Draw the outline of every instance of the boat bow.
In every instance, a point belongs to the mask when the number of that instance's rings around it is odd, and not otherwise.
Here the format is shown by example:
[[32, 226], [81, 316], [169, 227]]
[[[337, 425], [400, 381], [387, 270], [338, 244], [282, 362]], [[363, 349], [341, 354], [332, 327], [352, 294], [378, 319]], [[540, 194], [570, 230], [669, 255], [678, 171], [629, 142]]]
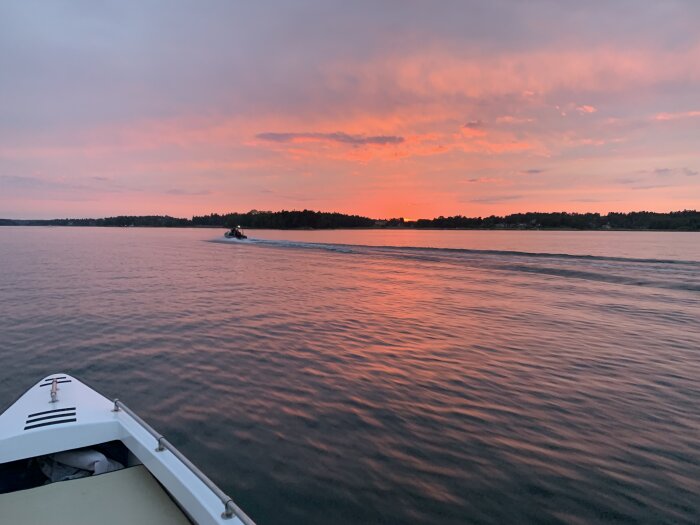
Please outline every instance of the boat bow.
[[111, 401], [69, 374], [54, 374], [43, 379], [33, 386], [0, 415], [0, 464], [120, 440], [140, 463], [144, 465], [197, 525], [232, 524], [254, 525], [253, 521], [222, 491], [178, 450], [123, 403], [117, 400]]

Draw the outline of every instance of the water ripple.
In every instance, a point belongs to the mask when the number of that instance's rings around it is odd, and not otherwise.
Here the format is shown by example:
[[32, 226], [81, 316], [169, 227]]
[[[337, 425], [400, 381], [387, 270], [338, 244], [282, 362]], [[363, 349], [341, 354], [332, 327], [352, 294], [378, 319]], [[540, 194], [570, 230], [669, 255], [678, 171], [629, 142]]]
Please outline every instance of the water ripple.
[[700, 270], [700, 264], [678, 248], [679, 258], [567, 255], [516, 250], [424, 248], [268, 240], [256, 243], [211, 243], [212, 232], [197, 230], [140, 230], [53, 229], [51, 234], [27, 228], [0, 230], [0, 357], [3, 363], [0, 399], [9, 401], [38, 378], [58, 370], [77, 374], [110, 396], [121, 397], [172, 440], [261, 524], [290, 523], [696, 523], [700, 512]]

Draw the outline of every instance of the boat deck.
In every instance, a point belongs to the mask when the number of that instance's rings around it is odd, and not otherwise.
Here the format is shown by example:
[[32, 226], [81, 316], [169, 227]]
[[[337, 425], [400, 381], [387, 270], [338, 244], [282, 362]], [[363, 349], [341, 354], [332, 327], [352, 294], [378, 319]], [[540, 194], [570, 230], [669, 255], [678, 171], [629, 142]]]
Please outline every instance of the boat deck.
[[129, 524], [168, 525], [192, 525], [190, 521], [143, 465], [140, 465], [92, 477], [54, 483], [34, 488], [0, 495], [0, 513], [3, 522], [19, 525], [43, 523], [54, 525], [125, 525]]

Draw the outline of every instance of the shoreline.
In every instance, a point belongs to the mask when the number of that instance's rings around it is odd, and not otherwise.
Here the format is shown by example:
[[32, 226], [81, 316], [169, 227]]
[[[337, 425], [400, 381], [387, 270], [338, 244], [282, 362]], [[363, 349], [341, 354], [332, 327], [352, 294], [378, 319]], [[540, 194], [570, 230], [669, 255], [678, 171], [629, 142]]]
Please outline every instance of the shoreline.
[[312, 230], [438, 230], [443, 231], [454, 230], [583, 231], [700, 231], [700, 211], [688, 210], [661, 213], [644, 211], [624, 213], [620, 212], [610, 212], [605, 215], [596, 213], [542, 212], [516, 213], [502, 216], [470, 217], [459, 215], [448, 217], [441, 216], [431, 219], [408, 219], [403, 218], [379, 219], [335, 212], [325, 212], [309, 210], [284, 210], [275, 212], [252, 210], [246, 213], [210, 214], [188, 218], [165, 215], [124, 215], [96, 218], [81, 218], [25, 219], [0, 218], [0, 225], [33, 226], [88, 226], [107, 227], [228, 228], [238, 225], [247, 229]]
[[[550, 228], [543, 227], [537, 228], [511, 228], [503, 227], [481, 228], [457, 228], [385, 226], [387, 227], [366, 227], [310, 228], [306, 227], [298, 228], [269, 228], [243, 227], [244, 230], [304, 231], [437, 231], [459, 231], [520, 232], [536, 232], [540, 231], [549, 232], [561, 231], [566, 232], [625, 232], [690, 233], [700, 233], [700, 229], [664, 229], [630, 228]], [[57, 228], [73, 228], [142, 229], [209, 229], [230, 230], [225, 226], [196, 225], [174, 226], [136, 225], [130, 226], [108, 225], [78, 225], [56, 224], [4, 224], [0, 223], [0, 227]]]

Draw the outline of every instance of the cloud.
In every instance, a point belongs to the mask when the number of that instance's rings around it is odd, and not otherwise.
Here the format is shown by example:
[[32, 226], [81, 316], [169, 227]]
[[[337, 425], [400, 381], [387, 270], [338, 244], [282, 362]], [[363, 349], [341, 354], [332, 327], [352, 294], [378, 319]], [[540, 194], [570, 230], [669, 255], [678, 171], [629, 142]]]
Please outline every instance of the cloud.
[[637, 184], [643, 181], [644, 179], [639, 178], [635, 177], [621, 177], [613, 180], [614, 183], [626, 185], [630, 185]]
[[[550, 209], [569, 198], [600, 191], [602, 199], [625, 207], [695, 205], [700, 191], [694, 128], [700, 118], [700, 39], [694, 25], [700, 2], [642, 3], [629, 13], [630, 1], [587, 4], [572, 10], [565, 2], [504, 0], [475, 9], [476, 1], [448, 1], [438, 11], [428, 2], [406, 1], [399, 10], [367, 3], [330, 2], [320, 11], [316, 2], [278, 3], [273, 9], [256, 3], [216, 2], [204, 9], [156, 0], [131, 11], [98, 5], [87, 12], [81, 3], [56, 3], [38, 18], [30, 2], [0, 2], [0, 47], [14, 50], [4, 58], [0, 86], [0, 173], [43, 180], [0, 180], [0, 206], [49, 213], [38, 202], [46, 196], [88, 195], [95, 200], [91, 208], [67, 204], [59, 213], [128, 211], [190, 214], [248, 206], [275, 209], [297, 190], [328, 207], [371, 215], [425, 216], [463, 212], [462, 199], [483, 199], [483, 213], [503, 213], [518, 207]], [[675, 191], [629, 192], [630, 186], [670, 182]], [[615, 177], [638, 177], [622, 186]], [[503, 177], [498, 184], [485, 177]]]
[[208, 195], [212, 192], [208, 190], [186, 190], [177, 188], [173, 188], [162, 192], [169, 195], [184, 195], [189, 196]]
[[659, 113], [654, 116], [654, 119], [658, 121], [666, 121], [699, 117], [700, 117], [700, 111], [685, 111], [687, 112], [664, 113]]
[[271, 142], [286, 143], [302, 141], [325, 141], [353, 145], [353, 146], [370, 145], [393, 145], [403, 143], [405, 139], [401, 136], [385, 135], [369, 136], [339, 132], [331, 133], [310, 132], [298, 133], [287, 133], [265, 132], [256, 135], [256, 138]]
[[90, 188], [84, 185], [60, 180], [51, 180], [33, 176], [0, 175], [0, 203], [4, 200], [11, 202], [16, 199], [24, 199], [28, 198], [49, 201], [57, 201], [76, 202], [90, 200]]
[[652, 172], [654, 175], [661, 176], [682, 175], [689, 176], [695, 176], [700, 173], [696, 170], [691, 169], [687, 167], [679, 168], [674, 168], [665, 167], [661, 168], [655, 168]]
[[498, 124], [518, 124], [531, 123], [535, 121], [535, 119], [530, 117], [518, 117], [510, 115], [503, 115], [505, 116], [500, 116], [495, 119]]
[[472, 121], [462, 126], [460, 130], [460, 137], [468, 139], [472, 139], [486, 136], [487, 134], [481, 121]]
[[84, 186], [62, 181], [47, 180], [39, 177], [7, 175], [0, 175], [0, 187], [4, 187], [8, 189], [25, 189], [41, 191], [42, 190], [73, 190], [84, 189]]
[[[647, 48], [611, 47], [604, 44], [587, 48], [553, 47], [546, 49], [514, 49], [491, 54], [485, 57], [477, 57], [468, 52], [454, 53], [449, 47], [436, 45], [394, 57], [390, 60], [383, 56], [374, 60], [350, 63], [341, 63], [329, 70], [329, 74], [346, 79], [343, 84], [344, 88], [358, 87], [361, 95], [385, 96], [387, 88], [397, 92], [396, 101], [444, 99], [454, 103], [461, 100], [474, 100], [519, 94], [521, 100], [535, 103], [547, 97], [558, 96], [575, 97], [583, 94], [598, 99], [604, 95], [608, 101], [614, 96], [623, 97], [632, 90], [641, 91], [652, 90], [662, 82], [669, 83], [680, 79], [693, 86], [700, 78], [700, 70], [688, 67], [700, 57], [700, 46], [694, 45], [681, 52]], [[367, 78], [392, 79], [380, 92], [376, 83], [362, 83]], [[594, 112], [595, 106], [588, 104], [578, 106], [582, 112]], [[506, 115], [518, 114], [508, 111]], [[526, 92], [534, 93], [525, 97]]]
[[475, 199], [471, 199], [470, 202], [484, 204], [491, 204], [504, 202], [523, 199], [524, 195], [518, 195], [512, 194], [514, 195], [491, 196], [487, 196]]
[[316, 196], [300, 195], [296, 195], [288, 194], [282, 196], [282, 198], [289, 201], [302, 202], [314, 202], [319, 200]]
[[632, 190], [643, 190], [656, 189], [672, 187], [672, 184], [662, 183], [644, 183], [630, 186]]
[[497, 183], [502, 182], [503, 179], [499, 178], [489, 177], [478, 177], [476, 178], [472, 178], [461, 181], [459, 181], [463, 184], [489, 183]]
[[692, 176], [698, 172], [685, 168], [656, 168], [650, 171], [646, 170], [638, 171], [639, 177], [617, 177], [613, 182], [627, 186], [633, 190], [650, 190], [664, 188], [678, 187], [682, 185], [681, 180], [677, 177], [680, 175], [687, 175]]
[[484, 122], [481, 120], [470, 120], [463, 126], [464, 128], [473, 129], [479, 129], [484, 127]]

